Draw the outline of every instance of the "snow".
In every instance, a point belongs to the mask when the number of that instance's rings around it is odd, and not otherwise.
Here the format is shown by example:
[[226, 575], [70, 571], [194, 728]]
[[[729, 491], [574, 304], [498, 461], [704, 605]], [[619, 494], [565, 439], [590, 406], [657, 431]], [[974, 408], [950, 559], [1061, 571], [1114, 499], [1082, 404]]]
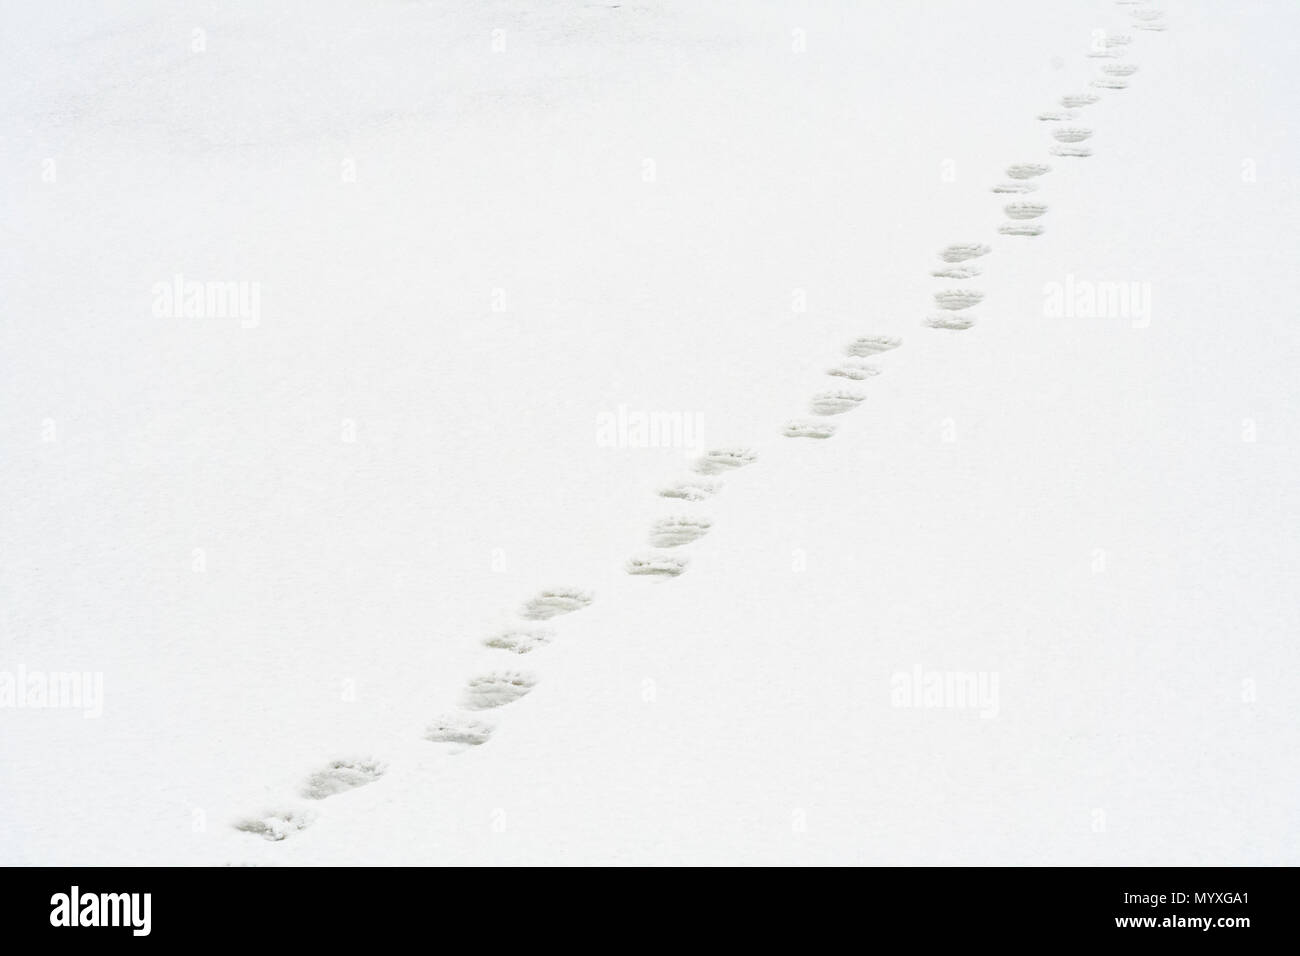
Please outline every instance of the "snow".
[[[1166, 30], [1135, 29], [1129, 7], [1096, 0], [898, 3], [487, 2], [59, 3], [26, 6], [0, 40], [4, 256], [0, 261], [0, 671], [101, 674], [102, 717], [71, 707], [0, 707], [0, 861], [9, 864], [1297, 864], [1297, 567], [1297, 158], [1283, 118], [1295, 114], [1294, 5], [1164, 0]], [[215, 316], [157, 304], [177, 276], [230, 298]], [[926, 327], [939, 293], [982, 293], [970, 328]], [[699, 540], [651, 551], [657, 521], [704, 520]], [[1090, 131], [1087, 157], [1052, 154], [1054, 121]], [[526, 655], [483, 644], [495, 635], [535, 633], [548, 632]], [[1133, 34], [1118, 60], [1094, 58], [1098, 31]], [[1140, 65], [1119, 90], [1089, 85], [1113, 61]], [[866, 399], [829, 418], [809, 403], [842, 392]], [[627, 415], [682, 424], [653, 442]], [[818, 442], [786, 438], [788, 423], [835, 432]], [[1022, 200], [991, 191], [1008, 178], [1038, 187]], [[1046, 207], [1041, 218], [1005, 220], [1007, 204]], [[1004, 235], [1001, 225], [1043, 225], [1041, 235]], [[1087, 92], [1060, 121], [1036, 118]]]

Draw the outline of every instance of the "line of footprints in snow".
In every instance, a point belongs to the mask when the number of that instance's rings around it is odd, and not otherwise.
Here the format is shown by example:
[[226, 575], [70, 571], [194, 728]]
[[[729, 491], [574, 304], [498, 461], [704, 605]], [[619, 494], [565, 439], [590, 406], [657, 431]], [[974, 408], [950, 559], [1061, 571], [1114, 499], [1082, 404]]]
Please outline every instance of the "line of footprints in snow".
[[[451, 746], [456, 753], [488, 742], [496, 725], [484, 715], [526, 696], [538, 682], [534, 674], [519, 669], [505, 668], [474, 676], [464, 688], [459, 709], [435, 720], [424, 733], [427, 740]], [[558, 588], [539, 592], [517, 610], [522, 624], [485, 638], [484, 646], [513, 655], [526, 655], [553, 642], [557, 633], [540, 623], [590, 606], [593, 594], [577, 588]], [[675, 577], [685, 572], [689, 561], [676, 550], [707, 535], [712, 525], [707, 518], [689, 514], [661, 518], [650, 529], [649, 540], [652, 550], [629, 559], [625, 570], [632, 575]], [[744, 447], [723, 447], [710, 450], [694, 463], [693, 476], [659, 490], [660, 497], [691, 503], [704, 502], [722, 490], [721, 476], [756, 462], [756, 452]], [[1086, 159], [1093, 130], [1077, 125], [1078, 111], [1099, 101], [1100, 94], [1090, 91], [1062, 96], [1059, 108], [1039, 113], [1038, 120], [1052, 124], [1052, 155]], [[857, 409], [868, 397], [851, 387], [825, 389], [812, 397], [808, 416], [786, 422], [782, 434], [792, 438], [829, 439], [837, 429], [831, 417]], [[309, 777], [299, 795], [315, 802], [382, 778], [386, 768], [382, 760], [368, 759], [337, 759]], [[901, 346], [901, 338], [868, 334], [846, 345], [843, 358], [825, 372], [830, 377], [861, 383], [882, 371], [867, 360]], [[959, 331], [971, 328], [976, 320], [969, 310], [981, 302], [984, 294], [974, 289], [948, 288], [933, 294], [939, 311], [923, 320], [928, 328]], [[308, 826], [316, 816], [310, 806], [283, 808], [235, 823], [236, 828], [276, 842]], [[959, 281], [978, 277], [982, 271], [973, 261], [991, 252], [988, 244], [960, 242], [940, 251], [941, 264], [930, 275]], [[1042, 234], [1046, 204], [1020, 198], [1002, 207], [1008, 220], [997, 228], [1001, 235], [1032, 237]], [[1006, 168], [1007, 181], [991, 187], [994, 193], [1025, 196], [1037, 191], [1037, 179], [1052, 170], [1047, 164], [1023, 163]], [[1091, 84], [1092, 90], [1123, 90], [1139, 67], [1127, 62], [1105, 62]], [[1131, 13], [1134, 29], [1162, 32], [1166, 27], [1163, 12], [1131, 0], [1115, 0], [1119, 6], [1137, 6]], [[1120, 34], [1099, 37], [1088, 57], [1120, 61], [1132, 37]]]

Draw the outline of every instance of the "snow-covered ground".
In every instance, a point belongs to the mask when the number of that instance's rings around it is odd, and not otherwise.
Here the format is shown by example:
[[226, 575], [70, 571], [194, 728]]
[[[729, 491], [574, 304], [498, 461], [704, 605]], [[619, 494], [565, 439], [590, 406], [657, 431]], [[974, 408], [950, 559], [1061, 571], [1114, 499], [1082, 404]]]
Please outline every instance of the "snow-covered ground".
[[[1298, 864], [1300, 403], [1296, 386], [1300, 256], [1294, 3], [1159, 0], [1167, 15], [1108, 1], [625, 0], [89, 2], [12, 5], [0, 43], [0, 499], [0, 863], [21, 864], [901, 864]], [[758, 455], [703, 502], [663, 498], [704, 450], [737, 445]], [[505, 706], [465, 712], [469, 680], [509, 670], [526, 675], [532, 690]], [[857, 336], [901, 337], [861, 382], [825, 375]], [[591, 606], [541, 623], [520, 618], [523, 602], [553, 586], [590, 591]], [[93, 706], [38, 707], [32, 690], [53, 673], [86, 674]], [[237, 283], [215, 315], [192, 315], [168, 291], [177, 283]], [[338, 759], [382, 764], [380, 778], [340, 794], [314, 775]], [[426, 741], [430, 725], [471, 717], [496, 728], [480, 747]], [[678, 515], [710, 523], [700, 540], [654, 552], [654, 522]], [[988, 244], [971, 279], [932, 277], [951, 243]], [[519, 656], [481, 642], [506, 629], [551, 629], [551, 643]], [[690, 560], [680, 577], [628, 575], [626, 561], [647, 552]], [[278, 812], [312, 822], [276, 842], [234, 826]], [[811, 396], [847, 388], [866, 399], [845, 415], [812, 415]], [[838, 426], [827, 441], [783, 436], [790, 419]], [[938, 309], [933, 294], [951, 288], [983, 293], [971, 309]], [[1086, 91], [1100, 98], [1060, 122], [1036, 118]], [[924, 326], [934, 314], [978, 317], [964, 332]], [[1042, 203], [1044, 215], [1008, 220], [1011, 202]], [[1049, 164], [1048, 174], [1011, 181], [1006, 167]], [[649, 448], [638, 419], [674, 426]], [[1005, 222], [1043, 224], [1039, 236], [1003, 235]], [[1026, 195], [992, 193], [1004, 181], [1038, 184]]]

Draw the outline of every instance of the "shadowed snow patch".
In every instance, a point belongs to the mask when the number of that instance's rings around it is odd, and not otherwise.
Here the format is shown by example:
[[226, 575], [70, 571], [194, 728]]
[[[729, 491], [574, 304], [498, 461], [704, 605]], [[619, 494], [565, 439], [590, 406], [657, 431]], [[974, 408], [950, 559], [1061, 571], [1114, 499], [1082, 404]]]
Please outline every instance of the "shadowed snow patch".
[[722, 482], [702, 480], [686, 480], [662, 489], [657, 493], [662, 497], [678, 499], [689, 501], [701, 501], [713, 496], [722, 488]]
[[316, 815], [312, 810], [288, 810], [270, 811], [259, 818], [251, 818], [240, 821], [234, 825], [237, 830], [258, 835], [269, 841], [279, 842], [308, 827], [314, 820]]
[[943, 261], [950, 263], [958, 263], [986, 255], [991, 251], [991, 247], [977, 243], [960, 243], [947, 246], [938, 254]]
[[1040, 203], [1024, 202], [1016, 202], [1004, 206], [1004, 212], [1010, 218], [1016, 220], [1027, 220], [1041, 217], [1047, 210], [1046, 205]]
[[1017, 236], [1035, 236], [1039, 235], [1045, 230], [1041, 224], [1033, 222], [1009, 222], [1001, 225], [998, 230], [1002, 235]]
[[711, 527], [711, 522], [706, 519], [689, 517], [671, 517], [658, 520], [653, 526], [650, 535], [650, 543], [656, 548], [668, 548], [687, 544], [707, 534]]
[[488, 741], [495, 729], [493, 725], [481, 720], [463, 715], [448, 715], [437, 719], [430, 725], [425, 734], [425, 739], [435, 742], [458, 744], [468, 746], [478, 746]]
[[593, 595], [589, 592], [573, 588], [558, 588], [542, 591], [523, 606], [520, 613], [524, 618], [532, 620], [545, 620], [584, 608], [592, 603]]
[[1093, 130], [1080, 127], [1061, 127], [1052, 131], [1052, 135], [1058, 142], [1069, 143], [1081, 142], [1088, 139], [1093, 135]]
[[302, 796], [311, 799], [321, 799], [365, 785], [379, 779], [384, 773], [386, 769], [383, 763], [373, 760], [334, 760], [324, 769], [313, 774], [303, 787]]
[[627, 573], [631, 575], [675, 577], [683, 573], [686, 569], [688, 563], [686, 559], [673, 556], [650, 554], [636, 556], [628, 561], [626, 567]]
[[856, 362], [848, 361], [827, 370], [828, 375], [859, 381], [878, 375], [880, 371], [879, 367], [863, 362]]
[[845, 347], [845, 354], [851, 357], [865, 358], [898, 348], [902, 343], [902, 339], [886, 336], [864, 336], [856, 339]]
[[543, 628], [534, 628], [530, 629], [508, 629], [483, 640], [485, 646], [518, 654], [525, 654], [550, 643], [555, 636], [553, 631]]
[[1016, 164], [1008, 167], [1005, 172], [1011, 179], [1024, 180], [1034, 178], [1045, 174], [1051, 171], [1051, 167], [1045, 164], [1028, 163], [1026, 164]]
[[983, 293], [975, 290], [949, 289], [934, 293], [934, 298], [939, 307], [948, 310], [960, 310], [976, 305], [984, 299]]
[[964, 280], [981, 275], [981, 270], [974, 266], [954, 265], [938, 269], [932, 270], [930, 274], [935, 277]]
[[500, 707], [513, 702], [528, 694], [538, 682], [534, 677], [526, 673], [515, 671], [501, 671], [487, 674], [471, 679], [468, 683], [464, 693], [464, 706], [471, 710], [482, 710]]
[[959, 314], [948, 313], [931, 315], [923, 323], [930, 328], [953, 330], [967, 330], [976, 323], [976, 317], [969, 314]]
[[824, 421], [792, 420], [783, 427], [783, 433], [786, 437], [799, 438], [828, 439], [835, 434], [836, 427], [835, 423]]
[[752, 464], [758, 457], [751, 449], [740, 447], [713, 448], [695, 462], [695, 471], [700, 474], [711, 475], [722, 473]]
[[845, 413], [852, 410], [865, 401], [866, 396], [856, 392], [845, 390], [834, 390], [816, 394], [811, 401], [811, 410], [816, 414], [825, 416]]

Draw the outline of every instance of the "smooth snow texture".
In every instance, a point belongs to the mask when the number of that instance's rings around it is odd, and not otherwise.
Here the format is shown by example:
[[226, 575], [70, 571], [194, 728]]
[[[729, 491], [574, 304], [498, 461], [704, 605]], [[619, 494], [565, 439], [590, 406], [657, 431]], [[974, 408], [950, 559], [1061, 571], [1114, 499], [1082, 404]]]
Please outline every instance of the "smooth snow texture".
[[[1295, 865], [1300, 629], [1293, 570], [1300, 566], [1300, 402], [1295, 401], [1300, 256], [1294, 4], [1171, 3], [1159, 30], [1134, 29], [1125, 7], [1093, 2], [524, 2], [56, 0], [12, 6], [0, 37], [0, 177], [6, 245], [0, 268], [0, 695], [17, 672], [103, 675], [103, 709], [0, 706], [0, 863], [60, 865], [959, 864]], [[686, 512], [712, 521], [681, 576], [625, 573], [656, 520]], [[858, 411], [824, 420], [807, 403], [849, 358], [879, 365]], [[346, 754], [385, 762], [383, 777], [318, 802], [300, 796], [305, 781]], [[965, 332], [923, 328], [934, 292], [954, 284], [984, 292], [979, 323]], [[1031, 240], [999, 233], [1007, 183], [1050, 207], [1049, 229]], [[1127, 90], [1095, 89], [1097, 33], [1131, 35]], [[523, 697], [509, 678], [484, 684], [498, 708], [463, 709], [466, 684], [522, 663], [538, 678]], [[953, 242], [988, 246], [971, 280], [931, 277]], [[557, 636], [521, 657], [481, 644], [485, 636], [539, 625]], [[1096, 129], [1087, 161], [1050, 154], [1056, 122]], [[711, 449], [752, 450], [745, 467], [694, 472]], [[706, 501], [660, 497], [659, 488], [723, 479]], [[1051, 163], [1051, 175], [1015, 180], [1007, 166]]]

